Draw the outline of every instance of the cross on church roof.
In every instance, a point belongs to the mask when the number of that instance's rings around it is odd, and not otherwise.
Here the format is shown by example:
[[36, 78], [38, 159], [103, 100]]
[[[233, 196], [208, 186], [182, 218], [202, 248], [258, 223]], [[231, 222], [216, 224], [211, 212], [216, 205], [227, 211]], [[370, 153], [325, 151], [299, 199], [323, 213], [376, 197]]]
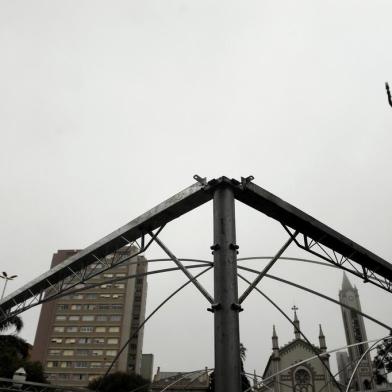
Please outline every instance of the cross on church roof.
[[295, 304], [291, 309], [295, 312], [299, 309]]

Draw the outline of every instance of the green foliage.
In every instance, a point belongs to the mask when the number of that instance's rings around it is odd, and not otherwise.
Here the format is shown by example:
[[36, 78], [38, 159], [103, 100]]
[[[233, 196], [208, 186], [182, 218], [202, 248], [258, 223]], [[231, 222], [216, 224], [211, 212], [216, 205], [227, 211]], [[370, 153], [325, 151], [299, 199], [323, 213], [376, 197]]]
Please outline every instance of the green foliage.
[[[12, 378], [16, 370], [22, 366], [26, 372], [26, 381], [29, 381], [41, 383], [47, 383], [43, 370], [42, 364], [38, 362], [32, 362], [28, 360], [29, 350], [29, 344], [23, 339], [14, 334], [6, 335], [0, 333], [0, 377], [8, 378]], [[12, 327], [15, 327], [16, 332], [19, 332], [23, 326], [22, 318], [15, 316], [0, 324], [0, 331], [2, 332]]]
[[[246, 350], [247, 350], [244, 345], [240, 342], [240, 349], [241, 369], [241, 391], [245, 391], [250, 388], [250, 383], [247, 376], [246, 376], [243, 363], [245, 361], [246, 357]], [[208, 391], [210, 392], [214, 392], [215, 390], [215, 376], [214, 371], [210, 374], [209, 379], [209, 387]]]
[[17, 333], [20, 332], [23, 327], [23, 323], [22, 319], [18, 316], [14, 316], [0, 323], [0, 332], [3, 332], [8, 329], [14, 326]]
[[88, 384], [88, 389], [89, 389], [101, 392], [128, 392], [132, 390], [141, 387], [137, 391], [144, 392], [148, 391], [149, 381], [145, 379], [139, 375], [134, 374], [130, 374], [123, 372], [116, 372], [112, 373], [105, 377], [100, 377], [93, 380]]
[[29, 381], [39, 383], [48, 383], [44, 374], [43, 366], [41, 362], [35, 361], [26, 361], [23, 365], [24, 368], [26, 372], [27, 378], [26, 376], [26, 381]]
[[392, 372], [392, 330], [389, 338], [383, 340], [381, 344], [377, 345], [377, 354], [373, 360], [374, 376], [377, 384], [382, 384], [387, 382], [387, 374]]

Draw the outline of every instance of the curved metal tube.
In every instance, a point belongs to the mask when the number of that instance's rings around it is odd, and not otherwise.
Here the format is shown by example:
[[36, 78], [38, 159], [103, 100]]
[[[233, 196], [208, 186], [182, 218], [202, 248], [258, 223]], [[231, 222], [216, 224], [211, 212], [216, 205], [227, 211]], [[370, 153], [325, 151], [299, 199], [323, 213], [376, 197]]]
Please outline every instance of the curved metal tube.
[[[352, 381], [359, 366], [365, 356], [369, 353], [371, 349], [375, 346], [381, 341], [385, 339], [386, 338], [382, 338], [377, 341], [365, 351], [358, 361], [352, 373], [346, 388], [346, 391], [344, 392], [348, 392], [351, 385]], [[391, 340], [392, 338], [392, 337], [390, 337], [386, 340]]]
[[[340, 386], [335, 379], [331, 371], [327, 365], [324, 362], [320, 354], [316, 352], [313, 348], [313, 346], [309, 340], [306, 336], [294, 323], [287, 315], [274, 301], [261, 291], [258, 287], [254, 287], [254, 289], [258, 292], [274, 306], [289, 322], [293, 325], [295, 330], [296, 330], [300, 333], [311, 349], [316, 355], [322, 365], [327, 371], [331, 378], [335, 383], [340, 392], [343, 392]], [[243, 280], [250, 284], [248, 280], [238, 273], [236, 274]]]
[[[351, 310], [360, 315], [368, 319], [389, 330], [392, 330], [392, 327], [362, 312], [357, 309], [343, 303], [325, 295], [303, 286], [287, 280], [283, 279], [284, 278], [279, 278], [273, 275], [265, 274], [266, 277], [289, 285], [300, 289], [308, 292], [315, 295], [346, 308]], [[261, 272], [247, 267], [238, 266], [238, 268], [246, 271], [259, 274]]]
[[[284, 369], [280, 370], [272, 375], [265, 378], [262, 382], [264, 382], [280, 374], [298, 366], [306, 363], [312, 360], [317, 358], [317, 356], [313, 356], [302, 361], [296, 363]], [[385, 337], [381, 339], [374, 339], [353, 344], [340, 347], [335, 349], [329, 350], [324, 353], [322, 353], [322, 356], [335, 352], [346, 349], [346, 348], [361, 345], [367, 343], [371, 343], [380, 341], [384, 339], [385, 339]], [[248, 389], [243, 392], [248, 392], [252, 389]]]
[[[102, 378], [101, 384], [104, 378], [108, 375], [114, 364], [118, 359], [131, 340], [138, 332], [156, 312], [164, 305], [173, 297], [185, 287], [193, 281], [190, 279], [178, 288], [163, 301], [152, 311], [149, 315], [139, 326], [135, 331], [127, 340], [123, 346], [119, 351], [116, 356], [113, 360], [105, 373]], [[209, 267], [202, 271], [198, 274], [194, 276], [193, 280], [194, 279], [202, 275], [208, 271], [213, 267], [209, 265]], [[98, 389], [99, 389], [101, 385], [99, 385]]]

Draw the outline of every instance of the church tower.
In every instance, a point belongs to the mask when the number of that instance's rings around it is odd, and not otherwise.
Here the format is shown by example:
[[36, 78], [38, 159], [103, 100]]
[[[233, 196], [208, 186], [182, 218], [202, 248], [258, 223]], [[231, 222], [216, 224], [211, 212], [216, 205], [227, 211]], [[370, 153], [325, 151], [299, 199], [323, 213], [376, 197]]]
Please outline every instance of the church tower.
[[[344, 327], [347, 345], [358, 343], [362, 341], [367, 341], [367, 337], [363, 317], [353, 310], [341, 306]], [[355, 391], [361, 391], [374, 388], [372, 381], [372, 365], [370, 355], [368, 352], [363, 359], [354, 377], [352, 385]], [[342, 286], [339, 292], [339, 298], [340, 302], [353, 308], [361, 311], [361, 306], [357, 288], [352, 286], [346, 274], [344, 272]], [[354, 368], [356, 361], [365, 353], [368, 348], [368, 343], [348, 348], [348, 353], [349, 359], [352, 363], [352, 368]]]

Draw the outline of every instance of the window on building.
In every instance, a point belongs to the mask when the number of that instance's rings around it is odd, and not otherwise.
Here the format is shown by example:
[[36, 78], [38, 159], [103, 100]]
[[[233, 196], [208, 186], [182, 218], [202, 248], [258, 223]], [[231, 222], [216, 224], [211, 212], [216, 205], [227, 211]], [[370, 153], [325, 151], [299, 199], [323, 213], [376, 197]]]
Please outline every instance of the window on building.
[[65, 321], [66, 320], [66, 316], [61, 315], [57, 315], [59, 316], [56, 316], [56, 321]]
[[86, 315], [82, 316], [82, 321], [94, 321], [94, 316], [92, 315]]
[[116, 333], [120, 331], [120, 328], [118, 327], [109, 327], [109, 328], [108, 332], [112, 333]]
[[93, 293], [90, 293], [86, 295], [86, 298], [89, 299], [95, 299], [97, 298], [97, 294]]
[[109, 298], [112, 296], [109, 294], [100, 294], [100, 298]]
[[76, 355], [79, 356], [88, 356], [89, 354], [89, 350], [85, 349], [80, 349], [76, 350]]
[[54, 332], [64, 332], [64, 327], [61, 327], [58, 326], [54, 327]]
[[64, 350], [63, 352], [63, 356], [73, 356], [74, 354], [74, 350]]
[[83, 295], [81, 294], [74, 294], [72, 297], [72, 299], [79, 300], [83, 299]]
[[87, 338], [83, 337], [84, 338], [79, 338], [78, 341], [79, 344], [87, 344], [91, 343], [91, 338]]
[[102, 367], [102, 363], [100, 362], [91, 362], [90, 365], [91, 368], [100, 368]]
[[80, 316], [69, 316], [69, 321], [79, 321], [80, 320]]
[[118, 299], [123, 297], [123, 294], [113, 294], [112, 297], [114, 299]]
[[123, 289], [125, 288], [125, 284], [123, 283], [118, 283], [114, 284], [114, 287], [117, 289]]
[[113, 276], [113, 273], [104, 273], [104, 278], [113, 278], [114, 274]]
[[96, 327], [95, 332], [100, 333], [102, 333], [106, 332], [106, 327]]
[[61, 344], [62, 343], [62, 339], [60, 338], [51, 338], [51, 343], [57, 344]]
[[111, 338], [107, 339], [107, 344], [118, 344], [118, 339], [116, 338]]
[[57, 307], [57, 309], [61, 311], [64, 310], [68, 310], [69, 306], [68, 304], [58, 304]]
[[64, 361], [62, 362], [61, 363], [61, 368], [72, 368], [73, 366], [73, 362], [68, 361]]
[[92, 342], [95, 344], [103, 344], [105, 343], [105, 339], [103, 338], [92, 338]]
[[98, 315], [97, 317], [97, 321], [106, 321], [108, 320], [108, 316], [104, 315]]
[[51, 356], [56, 356], [61, 354], [61, 350], [52, 349], [50, 350], [49, 350], [48, 354]]
[[82, 305], [80, 304], [72, 304], [71, 306], [71, 310], [82, 310]]
[[92, 350], [92, 356], [99, 356], [103, 355], [103, 350]]
[[65, 343], [68, 344], [74, 344], [76, 343], [76, 339], [74, 338], [67, 338], [66, 340], [65, 338]]
[[84, 306], [85, 310], [94, 310], [96, 309], [96, 305], [92, 304], [88, 304]]
[[111, 308], [114, 309], [118, 310], [123, 308], [123, 305], [121, 304], [115, 304], [111, 305]]
[[71, 326], [66, 328], [66, 332], [71, 333], [79, 332], [78, 331], [78, 327], [74, 326]]
[[121, 321], [121, 315], [113, 315], [111, 316], [110, 317], [110, 321]]
[[76, 361], [75, 364], [75, 366], [73, 367], [78, 368], [87, 368], [88, 366], [88, 362], [84, 361]]
[[124, 273], [118, 273], [117, 272], [116, 277], [126, 277], [126, 274]]
[[86, 326], [84, 327], [80, 327], [80, 332], [87, 333], [94, 332], [94, 327]]
[[117, 354], [117, 350], [107, 350], [106, 353], [107, 356], [116, 356]]

